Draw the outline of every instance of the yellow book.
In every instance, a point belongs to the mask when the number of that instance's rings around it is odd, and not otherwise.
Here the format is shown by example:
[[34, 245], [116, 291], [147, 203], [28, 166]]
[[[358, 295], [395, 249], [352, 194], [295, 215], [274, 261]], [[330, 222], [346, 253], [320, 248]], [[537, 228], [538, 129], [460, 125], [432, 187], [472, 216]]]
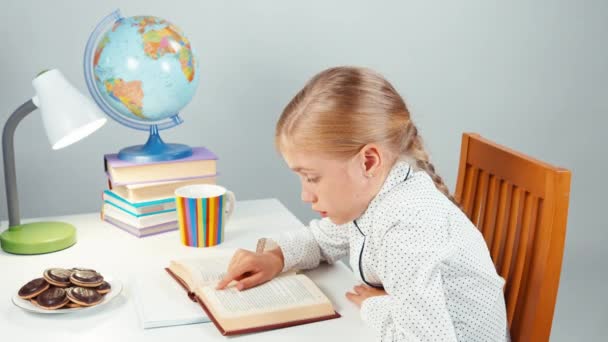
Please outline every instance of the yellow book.
[[157, 182], [138, 184], [115, 185], [109, 180], [109, 188], [118, 195], [131, 202], [136, 203], [157, 200], [167, 198], [174, 197], [174, 193], [177, 188], [188, 185], [201, 184], [216, 184], [217, 179], [215, 176], [193, 178], [192, 179], [180, 180], [161, 182]]
[[214, 175], [217, 173], [217, 156], [207, 149], [203, 147], [193, 147], [191, 156], [184, 158], [174, 160], [143, 163], [132, 162], [119, 159], [117, 154], [108, 154], [104, 155], [104, 166], [109, 178], [114, 185], [119, 185], [167, 181], [172, 180], [179, 180]]

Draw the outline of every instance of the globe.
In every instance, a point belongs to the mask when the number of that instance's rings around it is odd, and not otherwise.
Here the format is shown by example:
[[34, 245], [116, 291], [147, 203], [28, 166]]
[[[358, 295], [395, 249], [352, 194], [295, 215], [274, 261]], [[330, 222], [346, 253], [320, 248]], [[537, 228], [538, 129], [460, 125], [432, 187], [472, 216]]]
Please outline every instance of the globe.
[[[174, 159], [188, 156], [191, 151], [188, 147], [183, 151], [185, 145], [173, 144], [175, 148], [182, 149], [179, 153], [163, 142], [158, 135], [158, 130], [170, 128], [182, 122], [178, 114], [192, 99], [197, 88], [199, 77], [199, 63], [189, 40], [177, 26], [166, 20], [155, 16], [143, 16], [123, 17], [117, 9], [101, 21], [90, 36], [85, 52], [84, 65], [86, 82], [93, 97], [99, 106], [111, 117], [120, 123], [131, 128], [150, 131], [149, 144], [131, 147], [118, 154], [123, 159], [144, 161]], [[128, 155], [131, 151], [137, 155]]]

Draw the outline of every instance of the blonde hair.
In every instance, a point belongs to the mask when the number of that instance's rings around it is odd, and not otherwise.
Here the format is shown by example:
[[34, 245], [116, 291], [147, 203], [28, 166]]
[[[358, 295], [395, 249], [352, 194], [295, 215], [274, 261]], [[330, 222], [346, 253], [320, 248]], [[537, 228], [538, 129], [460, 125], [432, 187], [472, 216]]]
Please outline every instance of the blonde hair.
[[356, 155], [366, 144], [376, 143], [386, 147], [394, 156], [393, 163], [400, 159], [406, 160], [416, 169], [424, 170], [433, 180], [437, 188], [458, 206], [442, 179], [436, 172], [416, 127], [410, 118], [410, 114], [404, 101], [391, 84], [379, 74], [369, 69], [354, 67], [335, 67], [323, 71], [313, 77], [296, 95], [287, 105], [277, 123], [275, 135], [275, 144], [280, 151], [288, 144], [304, 151], [327, 153], [337, 158], [346, 158]]

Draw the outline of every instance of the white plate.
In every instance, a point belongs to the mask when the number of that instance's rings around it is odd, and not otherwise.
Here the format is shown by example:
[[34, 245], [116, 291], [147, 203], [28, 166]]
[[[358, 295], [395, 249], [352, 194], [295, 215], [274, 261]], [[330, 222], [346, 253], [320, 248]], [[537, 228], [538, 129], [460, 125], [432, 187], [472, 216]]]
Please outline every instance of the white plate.
[[60, 314], [78, 312], [94, 309], [99, 307], [107, 303], [117, 296], [121, 292], [122, 288], [122, 283], [118, 280], [112, 280], [104, 279], [109, 283], [111, 287], [111, 291], [109, 293], [105, 294], [103, 300], [98, 304], [93, 306], [61, 309], [53, 310], [49, 310], [41, 308], [33, 304], [28, 300], [20, 298], [16, 292], [12, 298], [12, 302], [17, 306], [27, 311], [32, 312], [46, 314]]

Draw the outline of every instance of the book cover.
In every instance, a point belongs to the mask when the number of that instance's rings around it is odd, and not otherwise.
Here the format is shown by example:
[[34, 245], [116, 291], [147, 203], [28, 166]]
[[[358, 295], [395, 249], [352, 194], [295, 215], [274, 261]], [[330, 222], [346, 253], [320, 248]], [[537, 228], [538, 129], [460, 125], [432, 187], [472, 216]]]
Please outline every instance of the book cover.
[[217, 156], [207, 149], [203, 147], [193, 147], [193, 153], [190, 157], [175, 160], [144, 163], [136, 163], [119, 159], [117, 154], [108, 154], [104, 155], [104, 170], [113, 186], [138, 183], [155, 182], [167, 180], [184, 179], [215, 175], [217, 172]]
[[172, 164], [188, 162], [200, 160], [216, 160], [219, 158], [212, 152], [204, 147], [192, 147], [193, 154], [188, 157], [174, 160], [160, 161], [144, 163], [140, 163], [129, 161], [122, 160], [118, 158], [118, 154], [108, 154], [104, 155], [106, 171], [108, 166], [116, 168], [151, 165], [166, 164]]
[[188, 185], [201, 184], [216, 184], [216, 178], [217, 174], [207, 176], [158, 182], [153, 182], [137, 183], [122, 185], [114, 185], [108, 178], [109, 187], [113, 192], [131, 203], [149, 202], [174, 197], [174, 193], [177, 188]]
[[203, 179], [214, 179], [220, 174], [216, 170], [215, 173], [211, 173], [202, 175], [189, 176], [172, 178], [166, 174], [158, 175], [159, 178], [152, 179], [151, 176], [149, 179], [141, 178], [137, 180], [129, 181], [118, 181], [113, 179], [114, 177], [108, 172], [104, 172], [107, 178], [109, 183], [109, 189], [113, 190], [120, 186], [126, 186], [132, 188], [136, 186], [148, 186], [152, 187], [166, 183], [178, 182], [183, 181], [191, 181]]
[[177, 221], [177, 214], [175, 210], [167, 212], [163, 212], [154, 214], [134, 215], [112, 204], [104, 202], [102, 209], [104, 217], [110, 217], [137, 228], [144, 228], [170, 222]]
[[136, 310], [138, 315], [141, 326], [145, 329], [158, 328], [171, 326], [204, 323], [211, 321], [201, 309], [198, 303], [187, 300], [178, 300], [174, 299], [183, 297], [183, 289], [162, 270], [140, 269], [134, 282], [135, 289], [134, 293]]
[[131, 202], [110, 190], [104, 190], [102, 197], [103, 201], [121, 208], [130, 213], [136, 216], [141, 215], [146, 215], [176, 210], [176, 203], [174, 197], [160, 199], [151, 201], [141, 202]]
[[106, 199], [104, 199], [104, 204], [107, 204], [137, 218], [148, 216], [161, 214], [176, 211], [175, 205], [171, 206], [170, 203], [165, 203], [148, 207], [137, 207], [139, 208], [131, 207], [125, 203], [117, 200], [113, 197], [109, 197]]
[[104, 214], [102, 214], [102, 220], [139, 238], [141, 238], [149, 236], [167, 232], [174, 231], [178, 229], [178, 221], [173, 221], [143, 228], [139, 228], [120, 221]]

